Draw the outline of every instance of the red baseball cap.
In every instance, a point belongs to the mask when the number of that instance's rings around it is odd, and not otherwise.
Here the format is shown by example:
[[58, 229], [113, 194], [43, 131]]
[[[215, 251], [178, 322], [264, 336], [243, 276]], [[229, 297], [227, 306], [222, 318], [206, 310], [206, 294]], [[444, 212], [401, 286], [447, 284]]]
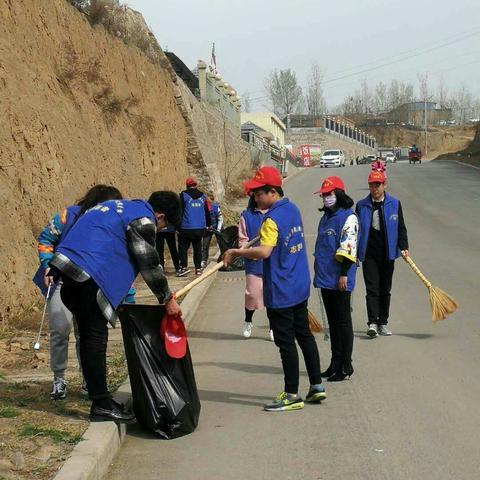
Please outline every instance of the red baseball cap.
[[166, 351], [169, 356], [173, 358], [179, 359], [185, 356], [187, 348], [187, 337], [184, 323], [180, 317], [165, 314], [161, 322], [161, 337], [164, 339]]
[[326, 194], [331, 192], [336, 189], [339, 189], [345, 191], [345, 187], [344, 183], [340, 177], [336, 176], [330, 176], [325, 179], [322, 184], [319, 190], [315, 191], [314, 194], [320, 193], [321, 194]]
[[197, 186], [197, 182], [194, 177], [191, 176], [187, 178], [185, 182], [187, 187], [190, 187]]
[[372, 171], [369, 175], [368, 179], [368, 183], [384, 183], [386, 182], [386, 178], [384, 173], [379, 171]]
[[282, 178], [279, 171], [274, 167], [270, 166], [266, 166], [259, 169], [255, 174], [254, 178], [244, 183], [243, 185], [246, 192], [268, 185], [270, 186], [279, 187], [282, 185]]

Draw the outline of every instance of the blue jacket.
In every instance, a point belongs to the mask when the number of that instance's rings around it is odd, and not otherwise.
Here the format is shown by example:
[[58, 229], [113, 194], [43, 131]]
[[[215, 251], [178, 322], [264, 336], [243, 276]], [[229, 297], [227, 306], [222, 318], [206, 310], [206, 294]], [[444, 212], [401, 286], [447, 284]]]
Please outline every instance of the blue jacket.
[[207, 224], [205, 216], [205, 207], [207, 199], [206, 195], [204, 193], [201, 197], [194, 199], [187, 193], [182, 191], [181, 195], [184, 207], [181, 225], [181, 229], [202, 229], [206, 228]]
[[265, 220], [269, 218], [275, 222], [278, 228], [278, 238], [277, 245], [273, 248], [271, 256], [263, 262], [264, 270], [263, 274], [264, 290], [264, 302], [267, 308], [285, 308], [292, 307], [308, 299], [310, 292], [310, 277], [304, 237], [303, 224], [300, 212], [297, 207], [286, 198], [282, 198], [273, 205], [265, 215]]
[[[246, 232], [249, 239], [250, 240], [254, 238], [258, 235], [260, 228], [264, 218], [264, 214], [258, 210], [245, 209], [241, 214], [244, 219], [246, 227]], [[244, 259], [245, 273], [248, 274], [262, 275], [263, 271], [263, 260], [256, 260]]]
[[[319, 223], [317, 237], [314, 254], [315, 259], [314, 268], [314, 287], [334, 290], [338, 290], [338, 282], [341, 270], [341, 262], [337, 261], [336, 254], [341, 242], [341, 236], [343, 227], [348, 217], [354, 213], [352, 209], [340, 209], [332, 213], [324, 213]], [[356, 270], [356, 262], [349, 269], [347, 275], [347, 291], [353, 291], [355, 286]]]
[[[385, 192], [383, 209], [382, 211], [386, 233], [387, 253], [389, 260], [394, 260], [401, 255], [398, 245], [398, 226], [399, 200]], [[356, 208], [359, 219], [360, 229], [359, 233], [358, 254], [359, 260], [363, 262], [366, 255], [373, 211], [373, 204], [370, 194], [367, 197], [359, 201]]]
[[138, 269], [131, 256], [128, 247], [126, 233], [128, 225], [133, 221], [139, 218], [146, 217], [156, 222], [154, 213], [150, 205], [142, 200], [111, 200], [99, 204], [86, 212], [75, 224], [65, 239], [59, 246], [56, 251], [63, 254], [90, 275], [99, 287], [112, 306], [115, 310], [129, 291], [135, 278], [138, 273]]
[[211, 204], [210, 213], [211, 223], [211, 227], [216, 230], [218, 229], [219, 220], [220, 208], [220, 204], [216, 202], [212, 202]]
[[[53, 258], [54, 252], [78, 219], [81, 207], [77, 205], [73, 205], [65, 208], [61, 213], [57, 213], [50, 221], [46, 227], [42, 231], [38, 239], [39, 243], [39, 255], [41, 263], [32, 280], [45, 297], [48, 290], [44, 283], [45, 272], [48, 267], [49, 261]], [[51, 295], [53, 295], [53, 291], [51, 288]]]

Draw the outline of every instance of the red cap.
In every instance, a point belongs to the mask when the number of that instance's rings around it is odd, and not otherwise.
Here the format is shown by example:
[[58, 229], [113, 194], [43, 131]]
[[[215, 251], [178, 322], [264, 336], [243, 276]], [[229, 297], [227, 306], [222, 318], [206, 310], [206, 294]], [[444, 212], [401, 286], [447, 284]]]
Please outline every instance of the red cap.
[[165, 314], [161, 322], [161, 335], [164, 339], [166, 351], [169, 356], [178, 359], [185, 357], [187, 346], [187, 337], [184, 323], [180, 317], [173, 316]]
[[194, 177], [191, 176], [187, 178], [185, 182], [187, 187], [192, 187], [197, 186], [197, 182]]
[[345, 191], [345, 187], [344, 183], [340, 177], [336, 176], [330, 176], [325, 179], [322, 184], [319, 190], [315, 191], [314, 194], [320, 193], [321, 194], [326, 194], [331, 192], [336, 189], [339, 189]]
[[386, 182], [386, 178], [384, 173], [379, 171], [372, 171], [369, 175], [368, 179], [368, 183], [384, 183]]
[[254, 178], [244, 183], [243, 185], [246, 192], [268, 185], [270, 186], [279, 187], [282, 185], [282, 179], [279, 171], [274, 167], [266, 166], [259, 169], [256, 173]]

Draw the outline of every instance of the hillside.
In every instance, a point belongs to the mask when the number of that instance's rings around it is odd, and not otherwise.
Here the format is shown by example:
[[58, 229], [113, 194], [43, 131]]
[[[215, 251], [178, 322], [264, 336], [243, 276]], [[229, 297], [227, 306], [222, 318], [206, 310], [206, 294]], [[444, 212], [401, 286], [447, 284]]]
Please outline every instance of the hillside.
[[2, 221], [0, 225], [0, 293], [1, 299], [0, 321], [17, 318], [26, 308], [40, 300], [30, 279], [37, 266], [36, 237], [48, 218], [61, 207], [72, 203], [95, 183], [112, 183], [128, 197], [146, 197], [153, 189], [168, 188], [179, 190], [187, 173], [187, 133], [185, 123], [175, 100], [171, 76], [136, 49], [109, 35], [102, 26], [92, 27], [81, 13], [64, 0], [37, 0], [33, 2], [16, 2], [0, 0], [0, 176], [0, 196], [2, 203]]
[[[454, 126], [452, 127], [431, 127], [428, 132], [428, 153], [427, 158], [434, 158], [439, 155], [462, 150], [468, 146], [472, 140], [475, 134], [475, 127], [471, 126]], [[425, 135], [423, 131], [415, 130], [392, 125], [390, 126], [366, 127], [364, 131], [376, 137], [378, 146], [409, 146], [415, 144], [424, 150]]]

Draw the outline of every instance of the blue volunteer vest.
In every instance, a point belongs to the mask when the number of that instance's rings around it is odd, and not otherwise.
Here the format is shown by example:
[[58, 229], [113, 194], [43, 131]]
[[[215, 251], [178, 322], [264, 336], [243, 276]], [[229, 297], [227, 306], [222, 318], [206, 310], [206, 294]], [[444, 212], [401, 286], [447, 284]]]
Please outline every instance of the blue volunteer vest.
[[220, 206], [217, 202], [213, 202], [211, 205], [210, 213], [211, 223], [211, 227], [216, 230], [218, 227], [218, 219], [220, 210]]
[[137, 268], [130, 255], [127, 243], [126, 231], [129, 224], [139, 218], [146, 217], [156, 223], [156, 219], [152, 209], [148, 203], [142, 200], [110, 200], [97, 205], [81, 216], [57, 250], [68, 258], [90, 275], [97, 284], [111, 304], [115, 310], [128, 293], [138, 272]]
[[[399, 200], [385, 192], [383, 210], [382, 208], [387, 240], [387, 252], [389, 260], [394, 260], [400, 256], [400, 251], [398, 247], [398, 222]], [[367, 249], [368, 241], [372, 218], [373, 206], [371, 197], [370, 195], [357, 203], [357, 209], [359, 217], [360, 230], [359, 230], [358, 257], [362, 263], [365, 259]]]
[[268, 308], [286, 308], [294, 306], [308, 299], [310, 292], [310, 277], [301, 215], [297, 207], [285, 197], [275, 203], [265, 215], [264, 219], [270, 218], [275, 222], [278, 228], [278, 238], [277, 245], [273, 248], [271, 256], [263, 262], [264, 302]]
[[59, 245], [63, 241], [68, 233], [79, 217], [79, 212], [80, 214], [81, 207], [77, 205], [73, 205], [66, 208], [67, 213], [66, 218], [66, 222], [62, 230], [61, 234], [59, 238]]
[[[324, 213], [319, 223], [317, 237], [314, 254], [315, 259], [314, 268], [314, 287], [334, 290], [338, 290], [338, 283], [341, 267], [341, 263], [335, 259], [335, 255], [340, 245], [342, 229], [348, 217], [354, 213], [352, 209], [340, 209], [332, 214]], [[356, 264], [353, 264], [348, 271], [347, 278], [347, 291], [353, 291], [355, 286], [356, 270]]]
[[[264, 214], [257, 210], [245, 209], [241, 214], [245, 222], [247, 235], [250, 240], [254, 238], [258, 235], [260, 228], [264, 218]], [[251, 260], [244, 258], [245, 273], [247, 274], [262, 275], [263, 271], [263, 260]]]
[[204, 194], [200, 197], [194, 200], [186, 191], [181, 193], [184, 205], [183, 215], [181, 225], [181, 229], [202, 229], [206, 227], [205, 211], [206, 195]]

